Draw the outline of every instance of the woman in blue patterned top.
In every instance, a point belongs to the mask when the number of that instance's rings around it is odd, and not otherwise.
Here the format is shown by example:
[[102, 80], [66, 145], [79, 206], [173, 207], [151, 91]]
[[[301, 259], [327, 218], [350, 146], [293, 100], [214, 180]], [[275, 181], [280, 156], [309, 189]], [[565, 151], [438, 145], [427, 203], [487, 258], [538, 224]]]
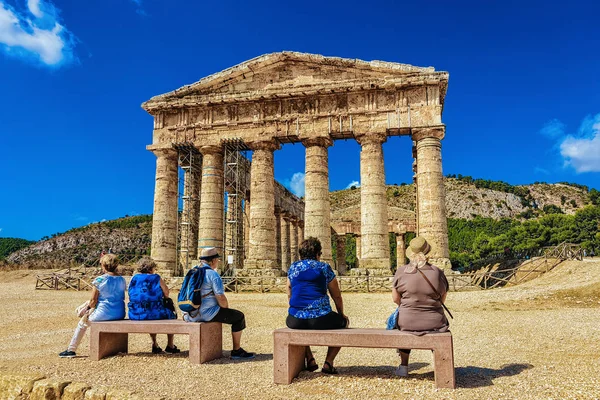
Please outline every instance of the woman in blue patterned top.
[[[150, 258], [143, 258], [138, 261], [138, 273], [132, 277], [128, 290], [130, 300], [128, 304], [130, 320], [150, 320], [175, 319], [176, 315], [173, 311], [165, 307], [162, 299], [169, 296], [169, 289], [164, 281], [159, 275], [155, 273], [156, 267], [156, 263]], [[179, 353], [180, 351], [174, 344], [174, 334], [167, 334], [168, 343], [165, 349], [166, 353]], [[157, 354], [162, 353], [162, 349], [158, 346], [156, 334], [150, 334], [152, 341], [152, 353]]]
[[[350, 321], [343, 311], [343, 303], [338, 282], [330, 265], [320, 261], [322, 247], [320, 242], [317, 238], [309, 237], [300, 244], [299, 251], [301, 260], [293, 263], [288, 270], [287, 290], [289, 301], [289, 313], [286, 320], [286, 325], [292, 329], [313, 329], [322, 330], [347, 328]], [[328, 347], [326, 359], [321, 372], [332, 374], [338, 374], [333, 365], [334, 359], [340, 351], [340, 347]], [[318, 367], [310, 347], [307, 346], [305, 355], [306, 369], [314, 372]], [[332, 311], [328, 294], [328, 290], [334, 302], [337, 312]]]

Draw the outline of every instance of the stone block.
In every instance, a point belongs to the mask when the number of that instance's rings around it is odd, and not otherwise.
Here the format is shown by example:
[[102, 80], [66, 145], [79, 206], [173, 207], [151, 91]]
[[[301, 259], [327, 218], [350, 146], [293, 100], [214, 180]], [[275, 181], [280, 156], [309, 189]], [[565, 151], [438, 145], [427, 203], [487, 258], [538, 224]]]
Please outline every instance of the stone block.
[[46, 378], [45, 376], [38, 374], [8, 374], [0, 376], [0, 399], [13, 399], [17, 400], [24, 399], [28, 399], [33, 389], [35, 382]]
[[73, 382], [64, 388], [62, 395], [61, 400], [84, 400], [86, 391], [91, 390], [91, 386], [85, 383], [81, 382]]
[[61, 399], [62, 394], [65, 387], [69, 385], [70, 381], [62, 381], [54, 379], [43, 379], [35, 382], [29, 399], [32, 400], [50, 400]]
[[84, 400], [106, 400], [107, 390], [106, 388], [98, 387], [94, 388], [92, 388], [86, 391], [85, 394]]

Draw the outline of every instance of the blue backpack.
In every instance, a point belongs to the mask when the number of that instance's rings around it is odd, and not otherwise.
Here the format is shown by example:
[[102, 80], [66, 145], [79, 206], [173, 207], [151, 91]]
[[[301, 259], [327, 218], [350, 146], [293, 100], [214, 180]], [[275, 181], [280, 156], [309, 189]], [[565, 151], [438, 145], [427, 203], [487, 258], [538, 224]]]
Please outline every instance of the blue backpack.
[[178, 307], [183, 312], [189, 313], [200, 308], [202, 299], [201, 290], [201, 286], [205, 277], [207, 269], [211, 269], [209, 266], [196, 266], [188, 271], [183, 281], [181, 289], [178, 296]]

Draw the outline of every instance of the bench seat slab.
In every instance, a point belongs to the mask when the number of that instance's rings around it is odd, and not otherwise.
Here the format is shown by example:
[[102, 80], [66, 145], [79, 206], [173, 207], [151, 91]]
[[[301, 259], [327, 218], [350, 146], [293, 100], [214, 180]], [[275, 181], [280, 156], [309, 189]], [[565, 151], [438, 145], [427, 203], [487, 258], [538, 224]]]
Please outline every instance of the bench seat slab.
[[283, 328], [274, 331], [274, 384], [290, 384], [293, 378], [297, 377], [304, 366], [305, 347], [311, 346], [351, 347], [372, 348], [403, 348], [432, 350], [434, 357], [434, 372], [436, 388], [455, 388], [455, 380], [452, 337], [451, 332], [424, 335], [420, 336], [395, 330], [371, 329], [305, 330], [295, 330], [287, 328]]
[[128, 353], [128, 333], [177, 334], [189, 334], [189, 358], [191, 363], [199, 364], [222, 357], [222, 324], [217, 322], [205, 323], [190, 323], [179, 320], [154, 320], [144, 321], [121, 320], [117, 321], [110, 321], [92, 322], [90, 332], [90, 359], [94, 361], [119, 353]]

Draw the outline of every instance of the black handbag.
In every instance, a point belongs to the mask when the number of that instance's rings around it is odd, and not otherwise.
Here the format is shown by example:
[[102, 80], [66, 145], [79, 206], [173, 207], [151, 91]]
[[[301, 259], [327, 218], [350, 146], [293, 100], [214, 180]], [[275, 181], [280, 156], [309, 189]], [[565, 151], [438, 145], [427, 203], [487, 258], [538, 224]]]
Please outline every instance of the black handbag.
[[169, 297], [163, 297], [162, 301], [165, 308], [170, 310], [176, 315], [177, 315], [174, 304], [173, 300]]

